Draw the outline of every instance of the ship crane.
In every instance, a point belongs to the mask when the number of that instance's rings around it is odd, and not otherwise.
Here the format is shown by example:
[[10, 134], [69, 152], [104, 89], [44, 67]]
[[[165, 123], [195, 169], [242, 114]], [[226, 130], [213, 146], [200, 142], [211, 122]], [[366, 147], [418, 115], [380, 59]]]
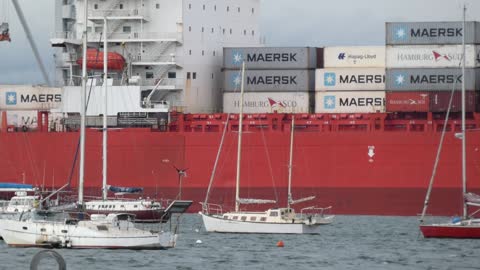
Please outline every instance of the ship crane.
[[8, 2], [4, 0], [2, 3], [3, 16], [0, 19], [0, 42], [5, 41], [11, 42], [10, 36], [9, 33], [9, 26], [7, 14], [8, 14], [8, 8], [7, 6]]

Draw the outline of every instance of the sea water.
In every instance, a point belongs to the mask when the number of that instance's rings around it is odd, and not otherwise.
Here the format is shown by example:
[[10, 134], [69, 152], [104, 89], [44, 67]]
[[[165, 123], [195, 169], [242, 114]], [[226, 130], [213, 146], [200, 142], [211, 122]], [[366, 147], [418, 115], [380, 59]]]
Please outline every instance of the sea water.
[[[454, 269], [480, 269], [480, 240], [424, 239], [419, 232], [417, 217], [341, 216], [337, 216], [333, 224], [324, 226], [321, 235], [254, 235], [206, 233], [199, 215], [190, 214], [183, 217], [181, 231], [177, 247], [169, 250], [151, 251], [109, 250], [57, 250], [66, 261], [67, 269], [85, 270], [90, 269], [176, 269], [180, 270], [199, 269], [272, 269], [276, 270], [289, 269]], [[29, 269], [31, 260], [40, 249], [9, 248], [0, 240], [0, 269]], [[38, 269], [57, 269], [52, 259], [44, 259]], [[279, 240], [284, 241], [284, 247], [279, 249], [276, 245]]]

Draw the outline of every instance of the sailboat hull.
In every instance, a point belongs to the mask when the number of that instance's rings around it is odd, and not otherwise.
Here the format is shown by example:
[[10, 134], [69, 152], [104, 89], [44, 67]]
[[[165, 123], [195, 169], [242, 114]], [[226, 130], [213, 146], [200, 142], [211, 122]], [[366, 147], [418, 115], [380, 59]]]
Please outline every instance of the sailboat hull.
[[228, 220], [224, 219], [220, 216], [201, 214], [205, 228], [207, 232], [228, 233], [257, 234], [320, 234], [321, 231], [320, 226], [329, 223], [320, 223], [309, 225], [302, 223], [283, 223], [253, 222], [234, 220]]
[[36, 222], [9, 220], [2, 220], [0, 226], [0, 232], [6, 244], [11, 247], [42, 247], [61, 248], [84, 249], [94, 249], [98, 248], [105, 249], [166, 249], [175, 247], [176, 238], [176, 234], [164, 233], [151, 233], [136, 229], [132, 227], [128, 231], [128, 235], [122, 232], [125, 228], [106, 226], [103, 224], [86, 224], [70, 225], [62, 223], [42, 222]]
[[424, 225], [420, 226], [420, 230], [425, 238], [471, 238], [473, 239], [480, 238], [480, 224], [471, 225], [443, 224], [439, 224], [437, 225]]

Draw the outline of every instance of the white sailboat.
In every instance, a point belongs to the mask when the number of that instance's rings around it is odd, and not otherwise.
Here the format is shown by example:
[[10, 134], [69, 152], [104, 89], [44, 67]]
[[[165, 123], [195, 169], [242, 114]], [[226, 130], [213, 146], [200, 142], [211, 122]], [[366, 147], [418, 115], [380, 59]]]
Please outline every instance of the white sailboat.
[[[315, 199], [310, 197], [297, 200], [293, 200], [291, 190], [293, 151], [294, 115], [292, 115], [292, 122], [290, 146], [289, 180], [288, 185], [288, 202], [286, 208], [281, 208], [269, 209], [263, 212], [258, 212], [240, 211], [240, 204], [264, 204], [275, 203], [275, 201], [254, 199], [246, 199], [240, 198], [240, 169], [242, 138], [243, 102], [245, 67], [245, 62], [242, 66], [241, 84], [239, 125], [236, 182], [236, 198], [235, 211], [223, 213], [221, 206], [208, 203], [208, 193], [200, 213], [205, 227], [208, 232], [232, 233], [251, 233], [274, 234], [317, 234], [321, 231], [320, 227], [333, 222], [334, 216], [325, 214], [331, 207], [325, 208], [309, 207], [305, 208], [299, 213], [295, 213], [295, 210], [290, 205]], [[217, 154], [217, 164], [219, 156]], [[216, 164], [213, 168], [215, 172]]]
[[[425, 238], [480, 238], [480, 218], [476, 217], [480, 212], [480, 196], [472, 193], [467, 192], [467, 174], [466, 169], [467, 165], [466, 146], [466, 109], [465, 78], [465, 65], [466, 61], [465, 56], [465, 35], [467, 32], [465, 27], [466, 13], [466, 7], [464, 7], [463, 12], [463, 40], [462, 81], [462, 130], [460, 134], [456, 134], [457, 138], [462, 140], [462, 175], [463, 213], [462, 217], [454, 218], [449, 222], [433, 224], [423, 224], [429, 202], [430, 196], [432, 190], [435, 173], [438, 162], [444, 135], [446, 130], [444, 129], [442, 133], [442, 137], [437, 154], [437, 159], [427, 193], [420, 221], [420, 230]], [[473, 212], [469, 212], [469, 207], [474, 207], [479, 208]], [[455, 91], [455, 85], [452, 90]]]
[[[81, 99], [81, 109], [80, 159], [78, 204], [80, 211], [77, 215], [79, 219], [71, 218], [71, 213], [43, 211], [38, 210], [24, 213], [16, 220], [0, 220], [0, 233], [9, 247], [44, 247], [81, 249], [90, 248], [119, 249], [165, 249], [175, 247], [177, 236], [176, 232], [177, 228], [174, 224], [171, 231], [166, 232], [162, 231], [144, 230], [135, 227], [133, 221], [135, 216], [127, 214], [91, 215], [91, 220], [82, 220], [81, 217], [85, 216], [83, 196], [84, 176], [85, 140], [86, 88], [87, 82], [86, 61], [87, 42], [88, 0], [85, 0], [85, 9], [83, 45], [83, 83]], [[178, 209], [172, 207], [171, 211], [176, 214]]]

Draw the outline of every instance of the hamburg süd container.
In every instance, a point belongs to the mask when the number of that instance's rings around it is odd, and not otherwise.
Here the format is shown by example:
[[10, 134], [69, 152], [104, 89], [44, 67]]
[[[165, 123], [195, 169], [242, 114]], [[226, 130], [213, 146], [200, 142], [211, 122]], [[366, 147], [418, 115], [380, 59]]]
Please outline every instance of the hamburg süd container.
[[405, 92], [386, 92], [386, 112], [430, 112], [430, 94], [426, 91], [421, 91], [417, 92], [411, 91]]
[[[421, 91], [425, 90], [430, 91], [446, 91], [451, 90], [455, 87], [456, 89], [460, 90], [462, 86], [462, 70], [459, 68], [415, 68], [410, 69], [405, 68], [401, 69], [387, 69], [386, 74], [386, 91]], [[478, 69], [467, 68], [465, 75], [465, 85], [466, 89], [478, 89], [480, 85], [480, 73]]]
[[463, 36], [465, 33], [465, 40], [466, 44], [480, 44], [480, 24], [477, 22], [466, 22], [466, 31], [463, 30], [463, 22], [458, 21], [456, 22], [386, 22], [386, 45], [404, 45], [427, 44], [462, 44]]
[[0, 110], [10, 111], [15, 110], [48, 110], [57, 108], [62, 105], [63, 95], [63, 90], [60, 88], [45, 87], [26, 85], [0, 85]]
[[315, 92], [315, 112], [318, 113], [378, 113], [385, 112], [385, 91], [352, 91], [346, 92], [335, 91], [331, 92]]
[[[399, 46], [387, 46], [386, 52], [386, 64], [387, 68], [447, 68], [445, 67], [456, 68], [461, 67], [463, 56], [463, 45], [401, 45]], [[480, 46], [472, 45], [466, 45], [466, 66], [471, 68], [480, 66]]]
[[339, 46], [335, 47], [324, 47], [324, 68], [352, 68], [356, 67], [361, 68], [385, 68], [385, 46], [354, 46], [344, 47]]
[[[282, 113], [309, 113], [311, 104], [310, 100], [312, 93], [306, 92], [249, 92], [244, 94], [244, 100], [243, 113], [271, 113], [275, 112]], [[223, 101], [224, 113], [240, 113], [240, 93], [223, 93]]]
[[246, 65], [246, 70], [257, 69], [315, 69], [317, 66], [316, 48], [306, 47], [238, 47], [234, 48], [224, 48], [223, 63], [223, 68], [228, 69], [240, 69], [244, 60]]
[[363, 90], [361, 91], [370, 90], [377, 90], [381, 91], [385, 90], [385, 68], [328, 68], [324, 69], [317, 69], [316, 74], [315, 91], [350, 91]]
[[[277, 92], [314, 91], [315, 70], [245, 70], [244, 92]], [[224, 73], [224, 92], [240, 91], [241, 83], [241, 70], [226, 70]]]

